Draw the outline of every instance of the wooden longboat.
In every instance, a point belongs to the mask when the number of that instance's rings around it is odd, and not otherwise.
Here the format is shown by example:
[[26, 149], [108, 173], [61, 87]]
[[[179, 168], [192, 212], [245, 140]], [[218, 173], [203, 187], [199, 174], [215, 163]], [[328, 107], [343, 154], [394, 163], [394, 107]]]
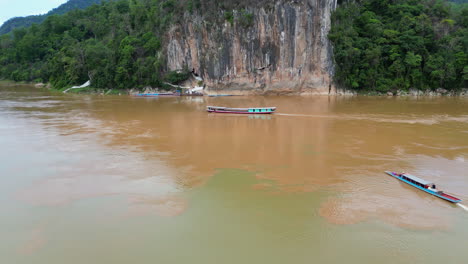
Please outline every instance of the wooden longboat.
[[207, 111], [213, 113], [222, 113], [243, 114], [271, 114], [275, 112], [276, 108], [277, 107], [263, 107], [243, 108], [233, 108], [214, 106], [207, 106]]
[[458, 198], [451, 195], [447, 194], [442, 191], [437, 190], [435, 185], [431, 182], [424, 180], [412, 175], [405, 173], [399, 173], [395, 172], [385, 171], [387, 174], [416, 188], [426, 192], [430, 194], [445, 200], [454, 203], [458, 203], [462, 201], [462, 200]]
[[144, 93], [136, 94], [133, 96], [142, 97], [152, 97], [169, 96], [179, 96], [182, 94], [178, 93], [174, 93], [168, 92], [166, 93]]

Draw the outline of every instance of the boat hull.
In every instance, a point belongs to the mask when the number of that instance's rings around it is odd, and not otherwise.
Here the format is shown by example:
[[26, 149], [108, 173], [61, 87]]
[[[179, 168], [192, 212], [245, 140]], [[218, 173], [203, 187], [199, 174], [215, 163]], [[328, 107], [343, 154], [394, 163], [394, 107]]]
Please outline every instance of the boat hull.
[[397, 175], [393, 172], [387, 171], [385, 171], [385, 173], [393, 177], [410, 185], [418, 189], [428, 193], [437, 197], [453, 203], [458, 203], [462, 201], [462, 200], [450, 195], [446, 194], [442, 192], [435, 192], [428, 189], [423, 188], [404, 179]]
[[256, 114], [254, 115], [263, 114], [270, 114], [274, 113], [274, 111], [266, 112], [244, 112], [232, 111], [228, 111], [212, 110], [207, 110], [208, 112], [213, 113], [223, 113], [240, 114], [251, 114], [249, 115]]
[[182, 94], [176, 93], [149, 93], [145, 94], [137, 94], [133, 96], [140, 97], [168, 97], [179, 96]]
[[251, 114], [249, 115], [256, 114], [271, 114], [275, 112], [276, 111], [276, 107], [261, 107], [241, 108], [234, 108], [218, 106], [207, 106], [207, 111], [211, 113], [220, 113], [241, 114]]

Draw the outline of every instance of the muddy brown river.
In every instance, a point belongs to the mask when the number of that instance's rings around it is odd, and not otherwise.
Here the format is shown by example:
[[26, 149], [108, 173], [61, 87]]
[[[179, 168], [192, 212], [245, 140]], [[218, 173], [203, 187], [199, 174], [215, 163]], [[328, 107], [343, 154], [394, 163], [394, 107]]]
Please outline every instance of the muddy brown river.
[[[143, 263], [189, 263], [193, 264], [228, 263], [465, 263], [468, 259], [468, 213], [465, 209], [418, 190], [385, 174], [384, 170], [405, 171], [437, 184], [438, 188], [465, 200], [462, 204], [468, 205], [468, 98], [440, 97], [316, 97], [273, 96], [136, 98], [128, 96], [66, 95], [26, 86], [0, 87], [0, 263], [22, 264]], [[270, 115], [209, 114], [205, 110], [207, 105], [235, 107], [277, 106], [277, 113]]]

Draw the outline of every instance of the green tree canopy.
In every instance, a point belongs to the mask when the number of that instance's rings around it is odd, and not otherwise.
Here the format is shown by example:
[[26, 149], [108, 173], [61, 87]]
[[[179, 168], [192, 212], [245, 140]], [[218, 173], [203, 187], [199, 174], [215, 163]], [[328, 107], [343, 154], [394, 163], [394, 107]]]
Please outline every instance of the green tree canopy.
[[372, 0], [364, 0], [343, 3], [332, 15], [332, 28], [329, 35], [334, 47], [334, 56], [336, 64], [336, 80], [340, 85], [363, 91], [378, 91], [383, 92], [409, 88], [428, 89], [435, 89], [441, 87], [452, 90], [467, 86], [467, 82], [464, 74], [468, 58], [468, 31], [467, 27], [468, 15], [468, 9], [451, 5], [441, 0], [400, 0], [394, 1]]

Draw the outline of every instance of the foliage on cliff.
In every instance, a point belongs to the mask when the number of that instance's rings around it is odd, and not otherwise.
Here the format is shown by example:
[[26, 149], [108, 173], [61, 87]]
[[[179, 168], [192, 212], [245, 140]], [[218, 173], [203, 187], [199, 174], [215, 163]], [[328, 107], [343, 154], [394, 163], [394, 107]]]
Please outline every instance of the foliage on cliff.
[[162, 46], [164, 36], [172, 23], [183, 23], [183, 14], [197, 13], [206, 19], [206, 23], [224, 23], [226, 19], [224, 13], [231, 12], [233, 22], [248, 28], [253, 22], [253, 17], [247, 10], [245, 0], [230, 1], [224, 0], [214, 2], [206, 0], [117, 0], [113, 1], [104, 1], [99, 5], [93, 5], [84, 10], [74, 10], [62, 15], [48, 16], [42, 24], [34, 24], [28, 28], [15, 29], [12, 33], [0, 36], [0, 78], [18, 81], [34, 81], [51, 82], [54, 87], [60, 88], [83, 83], [90, 79], [93, 87], [100, 88], [126, 88], [150, 86], [161, 86], [164, 81], [179, 82], [182, 77], [167, 72], [165, 57]]
[[101, 0], [69, 0], [69, 1], [50, 11], [46, 14], [42, 15], [33, 15], [25, 17], [17, 17], [10, 19], [3, 24], [0, 28], [0, 35], [8, 33], [12, 31], [13, 29], [18, 28], [31, 26], [34, 23], [42, 23], [48, 16], [55, 15], [59, 15], [64, 14], [72, 10], [77, 9], [83, 9], [92, 5], [93, 4], [97, 4], [101, 2]]
[[339, 84], [358, 90], [382, 92], [413, 88], [420, 89], [433, 89], [441, 87], [447, 89], [452, 90], [466, 86], [468, 78], [468, 9], [452, 9], [447, 2], [438, 0], [399, 0], [395, 1], [385, 0], [365, 0], [345, 3], [335, 11], [332, 17], [332, 27], [329, 37], [334, 46], [334, 55], [336, 63], [336, 79]]
[[49, 17], [40, 25], [35, 24], [28, 28], [14, 30], [12, 34], [0, 36], [0, 78], [11, 79], [17, 81], [35, 81], [51, 82], [53, 86], [59, 88], [82, 83], [90, 79], [94, 88], [129, 88], [138, 86], [153, 85], [159, 84], [162, 79], [161, 73], [164, 65], [163, 57], [160, 53], [161, 47], [161, 37], [172, 20], [178, 7], [175, 1], [143, 0], [120, 1], [105, 2], [100, 5], [94, 5], [84, 10], [75, 10], [61, 16], [54, 15]]

